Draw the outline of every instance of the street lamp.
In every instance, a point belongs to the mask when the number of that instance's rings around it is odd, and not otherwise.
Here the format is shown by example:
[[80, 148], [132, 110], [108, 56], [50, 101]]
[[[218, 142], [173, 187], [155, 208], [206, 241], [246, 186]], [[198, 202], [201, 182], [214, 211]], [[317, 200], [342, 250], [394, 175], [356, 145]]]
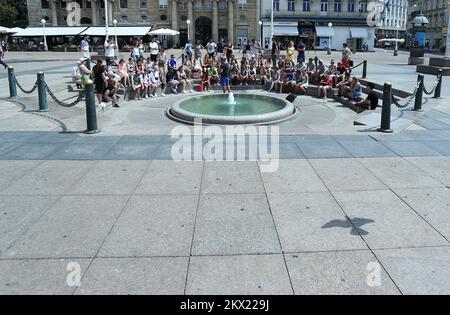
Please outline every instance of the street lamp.
[[119, 47], [117, 39], [117, 26], [118, 22], [115, 18], [113, 21], [113, 22], [115, 34], [115, 43], [117, 50], [117, 57], [119, 53]]
[[109, 34], [109, 30], [108, 19], [109, 19], [108, 12], [108, 0], [104, 0], [105, 16], [105, 35], [107, 38]]
[[275, 3], [276, 2], [272, 1], [271, 10], [271, 28], [270, 41], [270, 45], [272, 45], [272, 41], [274, 36], [274, 7]]
[[446, 44], [445, 58], [450, 58], [450, 7], [448, 12], [447, 10], [448, 27], [447, 41]]
[[329, 43], [328, 43], [329, 45], [327, 54], [330, 55], [331, 55], [331, 48], [332, 50], [331, 43], [331, 37], [333, 24], [331, 22], [328, 24], [329, 30]]
[[261, 47], [264, 49], [263, 47], [266, 47], [264, 46], [263, 45], [263, 21], [260, 20], [258, 23], [260, 27], [260, 35]]
[[44, 50], [47, 51], [48, 51], [47, 41], [46, 36], [45, 29], [46, 21], [47, 20], [43, 19], [42, 18], [41, 23], [43, 26], [43, 32], [44, 46]]
[[399, 33], [400, 26], [398, 23], [396, 26], [396, 40], [395, 45], [394, 56], [398, 56], [398, 49]]
[[190, 39], [190, 26], [191, 22], [188, 18], [188, 20], [186, 20], [187, 28], [187, 36], [189, 42]]

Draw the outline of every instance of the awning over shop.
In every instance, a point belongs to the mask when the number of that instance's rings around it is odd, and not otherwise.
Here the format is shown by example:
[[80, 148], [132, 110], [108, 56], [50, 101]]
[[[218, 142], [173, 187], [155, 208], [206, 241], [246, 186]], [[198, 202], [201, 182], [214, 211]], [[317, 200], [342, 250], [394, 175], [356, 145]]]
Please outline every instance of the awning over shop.
[[335, 35], [335, 31], [334, 27], [321, 26], [317, 26], [316, 29], [316, 36], [319, 37], [325, 37], [329, 38], [330, 37], [334, 37]]
[[368, 38], [368, 32], [366, 28], [350, 28], [351, 36], [353, 38], [360, 38], [364, 39]]
[[275, 26], [274, 29], [274, 35], [277, 36], [299, 36], [299, 32], [297, 27], [295, 26]]
[[[151, 28], [150, 26], [140, 27], [117, 27], [111, 26], [108, 31], [110, 36], [130, 36], [128, 37], [135, 36], [145, 36], [150, 32]], [[81, 32], [81, 35], [98, 36], [106, 36], [106, 32], [105, 27], [89, 27], [89, 28]]]
[[[45, 27], [45, 36], [73, 36], [78, 35], [88, 28], [86, 27]], [[18, 37], [37, 37], [44, 36], [44, 27], [30, 27], [18, 32], [13, 36]]]
[[23, 28], [15, 27], [16, 28], [12, 28], [8, 30], [9, 35], [10, 34], [14, 34], [20, 32], [24, 30]]
[[0, 33], [8, 33], [9, 31], [9, 29], [5, 27], [0, 26]]
[[174, 30], [163, 28], [164, 29], [160, 29], [152, 31], [148, 34], [155, 36], [175, 36], [180, 35], [180, 32]]

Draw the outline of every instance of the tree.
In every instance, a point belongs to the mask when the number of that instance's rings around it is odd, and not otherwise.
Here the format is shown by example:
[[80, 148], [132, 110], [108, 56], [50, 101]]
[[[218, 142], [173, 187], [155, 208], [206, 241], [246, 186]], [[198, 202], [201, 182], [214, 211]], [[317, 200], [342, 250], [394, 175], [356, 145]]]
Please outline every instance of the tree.
[[12, 27], [15, 23], [18, 13], [16, 8], [12, 5], [3, 1], [0, 5], [0, 25], [7, 27]]
[[12, 28], [13, 27], [26, 27], [28, 23], [27, 16], [27, 4], [26, 0], [0, 0], [0, 25], [6, 27]]

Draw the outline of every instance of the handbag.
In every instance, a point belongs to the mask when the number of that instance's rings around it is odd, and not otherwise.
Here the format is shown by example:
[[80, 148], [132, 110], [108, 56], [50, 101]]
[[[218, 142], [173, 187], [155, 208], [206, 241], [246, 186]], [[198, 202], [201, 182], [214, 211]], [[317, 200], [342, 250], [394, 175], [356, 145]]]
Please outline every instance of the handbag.
[[294, 103], [297, 97], [297, 96], [293, 94], [289, 94], [286, 98], [286, 100], [290, 102], [290, 103]]

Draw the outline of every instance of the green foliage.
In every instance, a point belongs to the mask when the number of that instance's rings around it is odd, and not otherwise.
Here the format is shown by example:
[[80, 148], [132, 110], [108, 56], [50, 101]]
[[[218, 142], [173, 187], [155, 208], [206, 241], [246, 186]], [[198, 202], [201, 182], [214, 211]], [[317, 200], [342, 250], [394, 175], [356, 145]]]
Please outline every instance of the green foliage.
[[27, 18], [27, 0], [0, 0], [0, 26], [9, 27], [9, 28], [16, 27], [26, 27], [28, 23]]

